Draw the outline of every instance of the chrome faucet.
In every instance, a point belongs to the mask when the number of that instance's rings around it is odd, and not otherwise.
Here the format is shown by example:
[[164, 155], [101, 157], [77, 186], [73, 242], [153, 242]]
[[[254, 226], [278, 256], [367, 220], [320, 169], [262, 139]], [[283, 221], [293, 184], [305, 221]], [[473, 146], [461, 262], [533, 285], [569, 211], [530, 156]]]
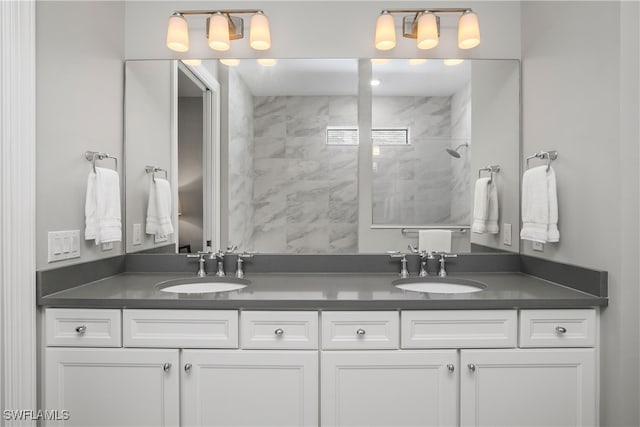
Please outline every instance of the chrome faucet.
[[198, 278], [199, 277], [205, 277], [206, 275], [205, 264], [206, 261], [204, 256], [211, 255], [209, 252], [203, 251], [198, 251], [197, 254], [189, 254], [188, 253], [187, 258], [198, 258], [199, 265], [199, 269], [197, 273]]
[[235, 276], [238, 278], [244, 278], [243, 263], [248, 261], [252, 259], [254, 254], [252, 253], [244, 252], [246, 253], [238, 254], [237, 256], [236, 267], [236, 271]]
[[459, 255], [455, 254], [452, 254], [444, 252], [438, 252], [433, 254], [441, 256], [440, 257], [439, 261], [440, 265], [440, 269], [438, 275], [440, 277], [445, 277], [447, 276], [446, 267], [446, 258], [455, 258]]
[[433, 254], [426, 251], [422, 251], [421, 253], [420, 251], [420, 268], [419, 277], [425, 277], [429, 275], [427, 268], [428, 260], [436, 259], [435, 258]]
[[391, 258], [400, 258], [401, 266], [400, 277], [402, 278], [406, 278], [410, 275], [409, 274], [407, 266], [407, 262], [406, 255], [401, 253], [398, 251], [388, 251], [390, 252], [386, 252], [390, 255]]
[[217, 261], [217, 269], [216, 276], [220, 277], [224, 277], [225, 276], [224, 265], [224, 261], [225, 253], [219, 250], [214, 254]]

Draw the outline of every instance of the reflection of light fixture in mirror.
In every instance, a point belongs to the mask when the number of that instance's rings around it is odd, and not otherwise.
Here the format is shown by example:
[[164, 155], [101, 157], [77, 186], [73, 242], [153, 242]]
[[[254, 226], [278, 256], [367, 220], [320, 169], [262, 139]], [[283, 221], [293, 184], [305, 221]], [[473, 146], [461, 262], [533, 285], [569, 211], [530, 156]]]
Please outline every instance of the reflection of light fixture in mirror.
[[443, 61], [444, 65], [451, 66], [455, 66], [460, 64], [464, 62], [464, 59], [444, 59]]
[[188, 25], [186, 20], [182, 14], [178, 13], [174, 13], [169, 19], [166, 43], [168, 48], [174, 51], [181, 52], [186, 52], [189, 48], [189, 40]]
[[268, 58], [259, 58], [261, 59], [257, 59], [257, 61], [260, 65], [269, 67], [272, 66], [276, 65], [277, 61], [276, 59]]
[[240, 64], [240, 60], [239, 59], [235, 59], [226, 58], [218, 60], [224, 65], [229, 66], [237, 66]]
[[372, 58], [371, 61], [372, 64], [380, 65], [385, 64], [390, 62], [390, 59], [384, 58]]
[[372, 151], [373, 156], [379, 156], [381, 154], [380, 147], [378, 145], [374, 145]]
[[382, 82], [378, 79], [373, 79], [370, 81], [370, 85], [373, 87], [379, 86], [381, 83]]
[[408, 60], [408, 63], [411, 65], [419, 65], [423, 64], [427, 62], [427, 59], [425, 58], [412, 58]]
[[387, 11], [382, 11], [378, 17], [376, 22], [375, 35], [375, 47], [380, 50], [389, 50], [395, 47], [396, 43], [395, 22], [393, 16]]
[[208, 15], [206, 29], [208, 43], [211, 48], [218, 51], [225, 51], [230, 49], [230, 41], [244, 38], [244, 22], [242, 18], [233, 15], [244, 14], [251, 14], [250, 31], [250, 46], [257, 50], [265, 50], [271, 48], [271, 38], [268, 20], [262, 10], [242, 10], [216, 10], [176, 11], [169, 19], [167, 34], [167, 47], [173, 51], [184, 52], [189, 51], [189, 37], [188, 24], [184, 16], [193, 15]]
[[396, 44], [395, 24], [392, 14], [411, 14], [403, 17], [402, 26], [402, 37], [416, 39], [416, 44], [419, 49], [430, 49], [438, 46], [440, 31], [440, 18], [437, 14], [450, 13], [461, 14], [458, 23], [458, 48], [463, 49], [469, 49], [477, 46], [480, 42], [480, 35], [477, 14], [468, 8], [440, 8], [436, 9], [387, 9], [382, 11], [376, 21], [375, 44], [376, 49], [387, 50], [394, 48]]
[[198, 66], [202, 64], [202, 60], [200, 59], [185, 59], [181, 61], [186, 65], [194, 66]]

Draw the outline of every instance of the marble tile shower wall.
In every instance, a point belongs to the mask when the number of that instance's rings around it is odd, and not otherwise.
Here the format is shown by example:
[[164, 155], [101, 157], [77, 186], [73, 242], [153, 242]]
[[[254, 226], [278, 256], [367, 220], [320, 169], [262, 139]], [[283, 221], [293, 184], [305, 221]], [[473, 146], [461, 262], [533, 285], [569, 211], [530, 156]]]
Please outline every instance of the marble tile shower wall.
[[451, 218], [453, 179], [450, 157], [445, 151], [452, 143], [451, 97], [417, 97], [401, 96], [391, 97], [375, 96], [373, 100], [372, 120], [374, 128], [400, 127], [409, 129], [409, 145], [399, 146], [381, 145], [378, 155], [374, 156], [373, 193], [373, 216], [374, 224], [420, 225], [425, 224], [450, 224]]
[[463, 143], [468, 143], [469, 147], [460, 149], [461, 158], [458, 159], [451, 157], [450, 160], [452, 175], [452, 186], [451, 209], [450, 219], [451, 224], [462, 225], [471, 223], [472, 190], [471, 157], [471, 89], [470, 82], [453, 95], [451, 105], [451, 148], [454, 149], [459, 145]]
[[235, 70], [229, 68], [229, 168], [229, 243], [236, 245], [242, 250], [253, 250], [253, 225], [254, 157], [254, 134], [253, 95]]

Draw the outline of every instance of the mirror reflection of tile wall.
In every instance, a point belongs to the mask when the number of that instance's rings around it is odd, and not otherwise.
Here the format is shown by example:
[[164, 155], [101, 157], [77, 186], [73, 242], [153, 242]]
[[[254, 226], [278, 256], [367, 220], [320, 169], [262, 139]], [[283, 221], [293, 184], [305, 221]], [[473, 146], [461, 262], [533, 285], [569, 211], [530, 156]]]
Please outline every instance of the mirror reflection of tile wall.
[[[470, 87], [468, 83], [451, 96], [374, 96], [372, 104], [372, 121], [374, 129], [408, 129], [408, 144], [390, 144], [384, 141], [374, 142], [373, 157], [373, 225], [466, 225], [470, 224], [471, 189], [470, 178], [471, 134]], [[461, 144], [470, 144], [459, 150], [460, 159], [447, 155], [446, 148], [454, 149]]]
[[357, 98], [353, 96], [252, 96], [240, 77], [230, 71], [231, 124], [230, 153], [230, 220], [229, 241], [244, 250], [274, 253], [353, 253], [358, 251], [357, 240], [357, 145], [327, 146], [325, 133], [328, 126], [352, 126], [357, 124]]

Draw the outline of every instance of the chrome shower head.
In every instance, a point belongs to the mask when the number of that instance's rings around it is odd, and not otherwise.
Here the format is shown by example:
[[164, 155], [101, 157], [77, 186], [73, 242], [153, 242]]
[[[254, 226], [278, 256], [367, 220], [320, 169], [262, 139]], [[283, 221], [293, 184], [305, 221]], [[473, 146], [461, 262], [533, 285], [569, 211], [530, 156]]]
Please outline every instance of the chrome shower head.
[[464, 143], [462, 144], [461, 144], [453, 150], [454, 149], [447, 148], [446, 151], [448, 154], [455, 158], [460, 158], [460, 156], [459, 149], [463, 147], [468, 147], [469, 145], [468, 143]]

